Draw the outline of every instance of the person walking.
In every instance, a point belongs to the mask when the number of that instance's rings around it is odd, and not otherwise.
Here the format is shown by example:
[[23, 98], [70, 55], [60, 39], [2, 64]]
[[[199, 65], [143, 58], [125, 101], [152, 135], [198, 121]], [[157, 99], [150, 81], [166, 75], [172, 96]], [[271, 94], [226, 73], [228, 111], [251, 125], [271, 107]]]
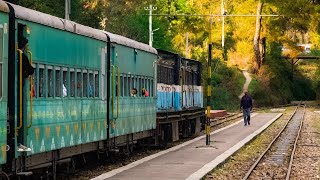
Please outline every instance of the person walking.
[[240, 110], [244, 111], [243, 112], [244, 122], [244, 126], [250, 125], [250, 113], [252, 109], [252, 98], [249, 96], [247, 90], [246, 92], [245, 90], [244, 95], [241, 99]]

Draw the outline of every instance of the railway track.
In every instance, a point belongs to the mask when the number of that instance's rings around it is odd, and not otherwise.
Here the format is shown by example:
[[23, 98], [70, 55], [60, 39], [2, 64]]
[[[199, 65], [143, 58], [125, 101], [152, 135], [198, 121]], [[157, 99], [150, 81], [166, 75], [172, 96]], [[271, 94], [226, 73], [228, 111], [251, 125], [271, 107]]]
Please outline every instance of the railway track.
[[[216, 127], [225, 123], [227, 123], [231, 121], [238, 120], [243, 117], [243, 113], [242, 112], [238, 112], [238, 113], [231, 114], [224, 117], [214, 118], [216, 119], [211, 119], [211, 120], [210, 124], [211, 128]], [[255, 112], [271, 109], [269, 108], [256, 108], [254, 109], [253, 109], [252, 113]], [[284, 106], [279, 106], [282, 107], [287, 107], [288, 105]]]
[[278, 134], [268, 146], [264, 152], [260, 156], [251, 167], [243, 178], [243, 180], [252, 179], [286, 179], [288, 180], [290, 177], [292, 166], [293, 161], [293, 157], [295, 152], [297, 141], [299, 137], [303, 122], [306, 106], [298, 105], [295, 110], [293, 114], [289, 117], [287, 122]]

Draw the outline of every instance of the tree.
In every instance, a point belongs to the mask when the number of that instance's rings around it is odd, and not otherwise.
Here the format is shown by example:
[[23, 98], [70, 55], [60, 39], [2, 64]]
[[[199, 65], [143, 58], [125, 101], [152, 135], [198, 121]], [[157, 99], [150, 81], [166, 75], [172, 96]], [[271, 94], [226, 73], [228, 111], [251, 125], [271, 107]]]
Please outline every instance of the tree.
[[[105, 2], [100, 0], [77, 0], [75, 1], [71, 0], [71, 9], [70, 20], [74, 21], [81, 24], [95, 28], [101, 28], [100, 22], [102, 22], [104, 15]], [[25, 7], [39, 11], [45, 13], [62, 18], [64, 18], [65, 14], [65, 0], [36, 0], [38, 1], [30, 0], [14, 0], [13, 3]]]
[[259, 2], [257, 6], [256, 23], [256, 25], [254, 39], [254, 49], [255, 59], [257, 66], [258, 70], [259, 70], [262, 64], [263, 59], [261, 50], [260, 45], [260, 39], [261, 23], [262, 17], [260, 16], [262, 11], [263, 5], [264, 3], [260, 1]]

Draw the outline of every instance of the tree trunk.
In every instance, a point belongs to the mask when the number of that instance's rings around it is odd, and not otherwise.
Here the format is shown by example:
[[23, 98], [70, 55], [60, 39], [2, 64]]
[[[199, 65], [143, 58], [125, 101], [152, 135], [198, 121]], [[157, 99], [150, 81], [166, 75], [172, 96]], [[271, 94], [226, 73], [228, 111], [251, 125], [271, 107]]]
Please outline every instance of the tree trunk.
[[264, 62], [266, 49], [266, 37], [263, 37], [261, 40], [261, 45], [260, 49], [261, 55], [260, 68]]
[[254, 39], [254, 50], [255, 58], [258, 69], [259, 70], [261, 66], [262, 59], [260, 49], [260, 39], [261, 23], [262, 17], [260, 16], [262, 11], [263, 3], [264, 2], [259, 1], [257, 8], [256, 26], [256, 29]]

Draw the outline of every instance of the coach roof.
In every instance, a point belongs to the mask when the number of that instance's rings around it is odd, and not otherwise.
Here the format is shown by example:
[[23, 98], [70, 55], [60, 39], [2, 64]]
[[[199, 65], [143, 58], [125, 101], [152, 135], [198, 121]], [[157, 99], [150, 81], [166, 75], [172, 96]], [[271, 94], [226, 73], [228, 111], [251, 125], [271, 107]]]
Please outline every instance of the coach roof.
[[[96, 29], [76, 23], [72, 21], [67, 20], [47, 14], [37, 11], [20, 6], [9, 3], [14, 9], [16, 18], [36, 23], [63, 30], [93, 38], [107, 42], [108, 40], [106, 35], [110, 36], [110, 41], [115, 43], [134, 48], [152, 53], [157, 54], [157, 51], [153, 48], [147, 45], [125, 37]], [[5, 2], [0, 0], [0, 11], [8, 12], [8, 7], [3, 3]]]
[[157, 54], [157, 50], [154, 48], [146, 44], [130, 39], [126, 37], [115, 34], [109, 32], [103, 31], [110, 37], [110, 41], [113, 42], [123, 45], [136, 48], [137, 49], [138, 49], [149, 52], [156, 54]]

